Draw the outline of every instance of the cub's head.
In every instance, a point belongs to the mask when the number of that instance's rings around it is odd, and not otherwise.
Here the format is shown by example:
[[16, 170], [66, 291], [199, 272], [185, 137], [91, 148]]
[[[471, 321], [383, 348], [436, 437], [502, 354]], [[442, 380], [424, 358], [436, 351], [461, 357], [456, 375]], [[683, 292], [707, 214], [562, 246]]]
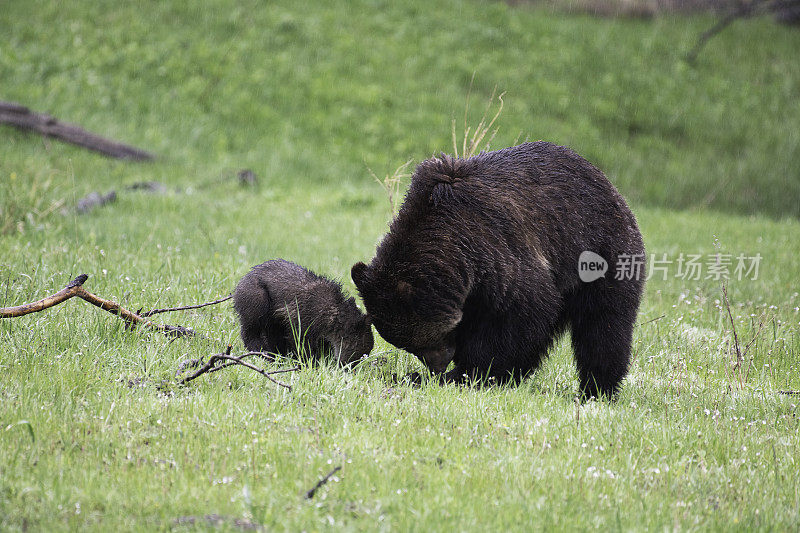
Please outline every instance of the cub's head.
[[341, 364], [345, 365], [359, 362], [363, 356], [370, 354], [374, 344], [370, 318], [359, 310], [356, 304], [355, 299], [351, 297], [347, 300], [345, 305], [343, 341], [339, 357]]
[[433, 273], [424, 275], [384, 271], [360, 262], [351, 267], [351, 276], [362, 298], [372, 322], [382, 337], [392, 344], [413, 353], [432, 371], [439, 373], [444, 371], [453, 358], [455, 350], [455, 329], [463, 316], [458, 299], [441, 287]]

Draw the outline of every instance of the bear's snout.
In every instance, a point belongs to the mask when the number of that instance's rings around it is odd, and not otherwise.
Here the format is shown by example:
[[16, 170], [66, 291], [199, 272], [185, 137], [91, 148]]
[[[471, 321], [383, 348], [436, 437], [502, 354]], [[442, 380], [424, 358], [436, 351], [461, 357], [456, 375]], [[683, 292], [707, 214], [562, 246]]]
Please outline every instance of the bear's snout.
[[430, 370], [435, 373], [443, 373], [447, 368], [454, 356], [455, 351], [454, 347], [442, 347], [444, 348], [430, 350], [426, 350], [415, 353]]

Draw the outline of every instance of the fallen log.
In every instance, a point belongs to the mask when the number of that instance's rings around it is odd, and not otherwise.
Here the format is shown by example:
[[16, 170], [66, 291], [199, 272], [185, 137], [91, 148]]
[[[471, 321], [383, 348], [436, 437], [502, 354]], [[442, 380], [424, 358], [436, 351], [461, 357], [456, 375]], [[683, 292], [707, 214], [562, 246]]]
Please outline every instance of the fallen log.
[[0, 124], [8, 124], [24, 130], [29, 130], [95, 151], [114, 158], [142, 161], [155, 159], [153, 155], [137, 148], [107, 139], [87, 131], [76, 125], [59, 121], [51, 115], [35, 112], [24, 106], [11, 102], [0, 101]]

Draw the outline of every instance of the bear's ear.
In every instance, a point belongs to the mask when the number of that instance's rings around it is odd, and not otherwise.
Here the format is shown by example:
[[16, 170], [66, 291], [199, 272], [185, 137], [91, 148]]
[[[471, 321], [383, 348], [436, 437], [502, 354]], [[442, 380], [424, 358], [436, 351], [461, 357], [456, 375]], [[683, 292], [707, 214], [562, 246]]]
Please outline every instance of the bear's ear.
[[360, 292], [364, 288], [367, 283], [368, 273], [368, 268], [366, 264], [362, 262], [358, 262], [352, 266], [351, 271], [351, 277], [354, 283]]

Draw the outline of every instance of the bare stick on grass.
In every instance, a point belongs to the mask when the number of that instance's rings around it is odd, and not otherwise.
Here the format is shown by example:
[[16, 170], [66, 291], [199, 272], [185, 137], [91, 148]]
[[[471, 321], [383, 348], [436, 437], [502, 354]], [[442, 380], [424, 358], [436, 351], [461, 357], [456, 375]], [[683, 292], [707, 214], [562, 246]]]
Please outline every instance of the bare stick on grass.
[[305, 497], [307, 499], [312, 499], [317, 491], [319, 489], [331, 479], [342, 467], [340, 466], [336, 466], [325, 476], [318, 481], [311, 489], [306, 492]]
[[237, 365], [244, 366], [264, 376], [274, 383], [291, 391], [292, 386], [279, 381], [271, 376], [275, 374], [299, 371], [301, 366], [284, 369], [269, 371], [254, 365], [244, 360], [249, 357], [256, 356], [272, 360], [272, 355], [262, 352], [250, 352], [237, 356], [231, 355], [231, 345], [228, 346], [225, 352], [212, 355], [206, 363], [200, 368], [192, 374], [182, 379], [179, 384], [185, 384], [199, 377], [204, 374], [212, 373], [227, 367]]
[[[194, 330], [180, 326], [174, 326], [154, 323], [146, 317], [159, 312], [199, 308], [229, 300], [230, 296], [209, 303], [178, 308], [158, 309], [143, 315], [129, 311], [115, 302], [101, 298], [86, 290], [83, 286], [89, 276], [85, 274], [81, 274], [60, 291], [35, 302], [0, 309], [0, 318], [13, 318], [45, 310], [74, 297], [78, 297], [119, 317], [132, 327], [141, 325], [173, 337], [192, 336], [196, 334]], [[272, 375], [282, 373], [298, 371], [300, 366], [270, 371], [260, 368], [245, 360], [249, 357], [256, 356], [271, 360], [275, 360], [271, 354], [262, 352], [248, 352], [239, 356], [232, 356], [230, 344], [224, 353], [215, 354], [195, 373], [183, 379], [180, 383], [185, 384], [206, 373], [214, 372], [233, 365], [244, 366], [264, 376], [277, 385], [291, 390], [291, 386], [275, 379]], [[202, 363], [198, 360], [192, 360], [183, 363], [179, 372], [188, 366], [196, 366]]]
[[0, 318], [13, 318], [44, 310], [59, 304], [73, 297], [78, 297], [120, 318], [131, 326], [141, 325], [160, 332], [166, 335], [177, 337], [195, 335], [195, 331], [189, 328], [155, 323], [123, 307], [117, 303], [100, 297], [86, 290], [83, 286], [89, 276], [85, 274], [81, 274], [72, 281], [63, 289], [38, 301], [17, 306], [0, 308]]

